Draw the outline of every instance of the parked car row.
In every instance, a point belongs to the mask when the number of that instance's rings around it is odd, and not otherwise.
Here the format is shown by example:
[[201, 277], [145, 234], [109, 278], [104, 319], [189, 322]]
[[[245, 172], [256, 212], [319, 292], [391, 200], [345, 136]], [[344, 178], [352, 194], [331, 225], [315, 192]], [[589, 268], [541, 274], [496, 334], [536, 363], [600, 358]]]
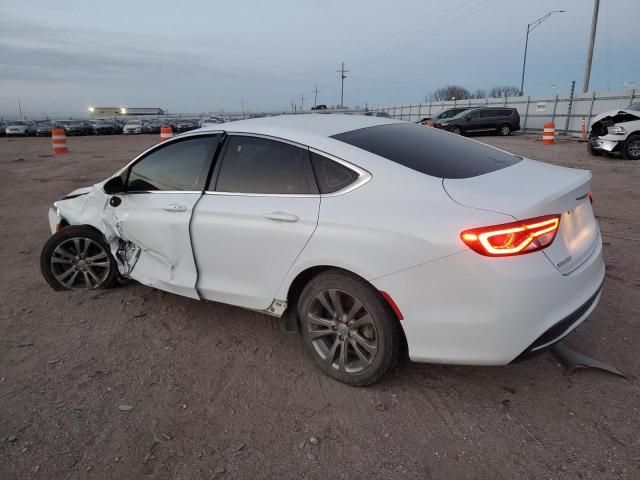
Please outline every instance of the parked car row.
[[102, 135], [125, 134], [159, 134], [162, 126], [170, 126], [174, 132], [180, 133], [215, 124], [224, 123], [225, 120], [219, 117], [212, 117], [201, 120], [194, 119], [159, 118], [153, 119], [108, 119], [41, 121], [37, 122], [28, 120], [0, 121], [0, 136], [50, 136], [53, 128], [64, 128], [66, 136], [77, 135]]

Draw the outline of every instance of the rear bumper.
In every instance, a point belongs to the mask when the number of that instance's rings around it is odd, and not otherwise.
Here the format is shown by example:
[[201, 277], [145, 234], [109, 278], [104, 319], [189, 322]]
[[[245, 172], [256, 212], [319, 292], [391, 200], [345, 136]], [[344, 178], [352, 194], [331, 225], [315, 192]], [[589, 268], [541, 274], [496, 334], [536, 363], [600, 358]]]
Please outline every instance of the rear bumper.
[[523, 360], [548, 349], [563, 339], [588, 318], [599, 302], [601, 296], [602, 284], [595, 293], [581, 306], [575, 311], [554, 325], [546, 331], [513, 361], [516, 362]]
[[375, 287], [388, 293], [398, 306], [404, 317], [400, 323], [405, 333], [411, 360], [421, 362], [480, 365], [506, 365], [527, 351], [562, 338], [588, 317], [598, 303], [600, 290], [605, 271], [600, 238], [598, 246], [584, 263], [570, 275], [562, 275], [542, 252], [507, 258], [496, 259], [481, 256], [471, 251], [466, 251], [432, 262], [372, 280]]

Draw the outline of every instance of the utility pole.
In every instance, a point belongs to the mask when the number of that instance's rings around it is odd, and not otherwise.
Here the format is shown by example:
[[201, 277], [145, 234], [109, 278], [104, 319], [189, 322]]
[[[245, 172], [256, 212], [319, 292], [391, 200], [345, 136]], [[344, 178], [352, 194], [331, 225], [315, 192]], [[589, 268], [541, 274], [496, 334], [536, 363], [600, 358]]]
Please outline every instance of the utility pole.
[[344, 88], [344, 79], [347, 78], [345, 74], [349, 72], [348, 71], [344, 69], [344, 62], [342, 62], [341, 67], [341, 69], [337, 71], [340, 75], [341, 79], [341, 96], [340, 109], [344, 108], [343, 98]]
[[317, 84], [316, 83], [314, 91], [315, 95], [314, 100], [314, 107], [318, 106], [317, 105], [318, 88]]
[[600, 0], [594, 0], [594, 5], [591, 28], [588, 50], [587, 58], [585, 68], [583, 87], [583, 93], [587, 93], [589, 89], [590, 76], [592, 63], [594, 45], [595, 41], [596, 32], [599, 9]]
[[21, 103], [20, 99], [18, 99], [19, 110], [19, 114], [21, 119], [23, 118], [22, 112]]
[[301, 97], [301, 104], [300, 111], [302, 112], [304, 111], [303, 107], [304, 103], [304, 95], [302, 92]]
[[243, 98], [241, 99], [241, 103], [242, 115], [243, 119], [245, 119], [244, 106], [244, 100]]
[[528, 45], [529, 33], [545, 21], [554, 13], [565, 13], [565, 10], [558, 10], [556, 11], [552, 11], [541, 17], [529, 24], [527, 26], [525, 45], [524, 53], [522, 70], [521, 83], [519, 95], [521, 96], [525, 95], [523, 91], [525, 74], [526, 62]]

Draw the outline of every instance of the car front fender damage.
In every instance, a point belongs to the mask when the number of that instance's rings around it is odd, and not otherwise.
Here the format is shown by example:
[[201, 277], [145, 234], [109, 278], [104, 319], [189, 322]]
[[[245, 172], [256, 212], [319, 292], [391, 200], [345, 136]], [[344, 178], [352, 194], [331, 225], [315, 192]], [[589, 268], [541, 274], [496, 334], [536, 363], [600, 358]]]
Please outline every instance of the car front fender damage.
[[[124, 238], [118, 219], [112, 210], [107, 208], [108, 197], [98, 186], [94, 186], [78, 195], [71, 194], [53, 204], [59, 223], [63, 220], [69, 225], [89, 225], [100, 231], [104, 236], [110, 247], [111, 252], [116, 260], [120, 274], [124, 276], [129, 277], [141, 254], [141, 248]], [[52, 233], [55, 233], [55, 227], [52, 223]]]

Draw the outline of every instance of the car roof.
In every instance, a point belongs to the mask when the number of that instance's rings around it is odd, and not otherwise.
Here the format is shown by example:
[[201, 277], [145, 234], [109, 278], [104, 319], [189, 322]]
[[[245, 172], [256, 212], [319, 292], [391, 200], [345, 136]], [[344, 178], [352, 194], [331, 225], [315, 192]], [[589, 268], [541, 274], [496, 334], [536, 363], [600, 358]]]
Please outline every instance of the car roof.
[[235, 121], [219, 125], [204, 127], [197, 131], [216, 130], [222, 130], [239, 133], [251, 133], [286, 137], [293, 135], [330, 137], [337, 134], [358, 129], [401, 122], [383, 117], [375, 117], [360, 115], [330, 114], [301, 114], [297, 115], [284, 115]]

